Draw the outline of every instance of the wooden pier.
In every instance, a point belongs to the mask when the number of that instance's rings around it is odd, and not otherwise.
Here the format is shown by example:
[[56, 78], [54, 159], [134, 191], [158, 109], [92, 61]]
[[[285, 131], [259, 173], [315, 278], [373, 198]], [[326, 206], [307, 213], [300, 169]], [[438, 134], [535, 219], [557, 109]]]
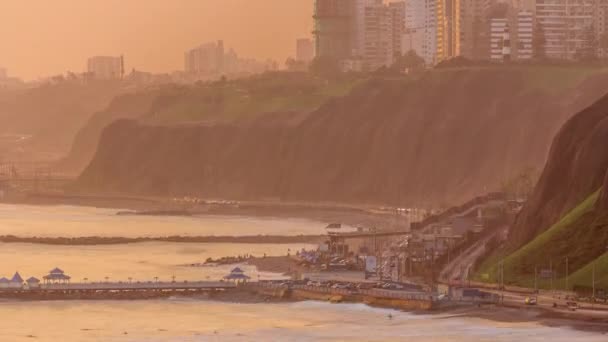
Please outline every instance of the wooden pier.
[[231, 282], [211, 282], [207, 281], [195, 282], [112, 282], [90, 283], [50, 284], [42, 284], [38, 286], [29, 288], [25, 286], [0, 288], [0, 298], [5, 299], [30, 300], [68, 300], [73, 299], [77, 300], [94, 299], [104, 300], [111, 299], [127, 299], [125, 300], [164, 298], [176, 296], [186, 297], [199, 296], [208, 296], [215, 293], [238, 288], [236, 284]]

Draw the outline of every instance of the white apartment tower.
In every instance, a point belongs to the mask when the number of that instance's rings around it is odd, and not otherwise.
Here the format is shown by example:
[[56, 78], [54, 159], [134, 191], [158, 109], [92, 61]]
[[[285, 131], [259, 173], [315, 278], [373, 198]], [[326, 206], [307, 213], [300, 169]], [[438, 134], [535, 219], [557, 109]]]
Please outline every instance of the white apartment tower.
[[436, 20], [436, 0], [405, 0], [405, 29], [402, 44], [402, 49], [403, 53], [413, 50], [421, 57], [425, 60], [425, 64], [433, 66], [436, 62], [437, 33]]
[[[406, 0], [405, 3], [406, 10], [405, 11], [405, 21], [404, 19], [405, 29], [402, 44], [402, 52], [406, 53], [412, 50], [418, 55], [422, 57], [426, 55], [425, 35], [426, 25], [426, 0]], [[432, 59], [429, 63], [426, 64], [432, 63]]]
[[[497, 62], [503, 62], [507, 60], [506, 55], [506, 51], [510, 57], [510, 47], [509, 26], [508, 19], [504, 18], [492, 18], [490, 21], [490, 60]], [[507, 48], [505, 51], [505, 46]]]
[[517, 27], [515, 34], [516, 34], [516, 46], [514, 46], [515, 58], [519, 60], [530, 60], [533, 56], [533, 50], [534, 18], [534, 14], [530, 11], [524, 11], [526, 10], [518, 12], [516, 19], [516, 23]]
[[365, 33], [364, 38], [365, 44], [363, 56], [365, 68], [372, 71], [385, 66], [389, 66], [393, 64], [395, 55], [394, 44], [393, 17], [391, 9], [380, 2], [379, 4], [371, 5], [365, 7], [364, 25], [365, 29]]
[[596, 4], [600, 0], [537, 0], [536, 5], [536, 16], [539, 26], [545, 39], [545, 53], [546, 57], [560, 59], [574, 59], [578, 51], [585, 47], [587, 34], [593, 28]]

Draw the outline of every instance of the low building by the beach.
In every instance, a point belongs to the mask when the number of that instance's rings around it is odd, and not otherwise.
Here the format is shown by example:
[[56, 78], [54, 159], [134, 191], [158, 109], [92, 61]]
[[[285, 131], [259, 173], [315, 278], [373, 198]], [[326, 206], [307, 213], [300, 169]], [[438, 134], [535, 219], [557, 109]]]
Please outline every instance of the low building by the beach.
[[26, 283], [29, 289], [37, 288], [41, 287], [40, 286], [41, 281], [35, 277], [31, 277], [26, 280]]

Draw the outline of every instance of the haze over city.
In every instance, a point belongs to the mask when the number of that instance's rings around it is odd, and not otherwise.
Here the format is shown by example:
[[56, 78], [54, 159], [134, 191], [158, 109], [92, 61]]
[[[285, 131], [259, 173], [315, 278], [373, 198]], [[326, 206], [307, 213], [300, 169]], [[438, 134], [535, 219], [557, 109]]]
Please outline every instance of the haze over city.
[[0, 0], [0, 342], [198, 341], [361, 342], [607, 342], [608, 325], [608, 0]]
[[80, 72], [86, 71], [86, 58], [96, 55], [125, 55], [125, 68], [158, 73], [183, 69], [183, 52], [203, 42], [223, 39], [227, 47], [234, 48], [241, 56], [262, 59], [272, 58], [282, 63], [288, 57], [294, 55], [294, 39], [299, 38], [311, 38], [312, 25], [311, 20], [312, 2], [307, 0], [266, 0], [260, 1], [238, 0], [59, 0], [2, 0], [0, 7], [0, 66], [7, 68], [12, 76], [28, 79], [34, 79], [63, 73], [67, 71]]

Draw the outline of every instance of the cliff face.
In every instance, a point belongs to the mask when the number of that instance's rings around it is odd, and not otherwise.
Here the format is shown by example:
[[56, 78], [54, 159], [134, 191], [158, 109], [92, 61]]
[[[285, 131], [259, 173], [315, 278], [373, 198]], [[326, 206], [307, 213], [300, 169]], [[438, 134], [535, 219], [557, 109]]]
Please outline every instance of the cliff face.
[[608, 211], [608, 172], [607, 170], [604, 182], [602, 187], [600, 200], [598, 204], [598, 206], [599, 210]]
[[561, 217], [579, 204], [598, 189], [604, 188], [596, 207], [601, 211], [608, 209], [608, 95], [601, 99], [569, 120], [555, 137], [548, 160], [540, 179], [531, 197], [523, 210], [518, 217], [516, 223], [511, 232], [511, 241], [516, 248], [529, 241], [558, 221]]
[[553, 135], [571, 115], [597, 98], [606, 79], [591, 80], [571, 92], [550, 94], [531, 87], [523, 74], [506, 70], [476, 71], [457, 71], [432, 73], [418, 81], [370, 81], [347, 96], [330, 101], [295, 125], [282, 124], [280, 120], [261, 119], [245, 124], [205, 126], [197, 125], [151, 126], [132, 121], [115, 122], [104, 130], [95, 156], [75, 185], [82, 190], [127, 192], [168, 195], [194, 194], [210, 197], [242, 199], [270, 199], [356, 203], [420, 204], [445, 205], [463, 201], [475, 195], [497, 189], [503, 181], [530, 167], [543, 167]]

